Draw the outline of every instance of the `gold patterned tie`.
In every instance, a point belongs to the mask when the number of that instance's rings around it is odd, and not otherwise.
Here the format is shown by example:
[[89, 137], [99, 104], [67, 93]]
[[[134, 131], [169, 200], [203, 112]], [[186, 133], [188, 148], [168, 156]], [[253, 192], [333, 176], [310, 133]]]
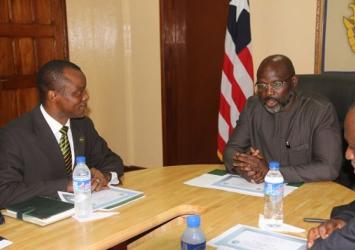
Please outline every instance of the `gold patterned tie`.
[[59, 131], [62, 135], [60, 139], [59, 144], [62, 154], [63, 155], [66, 169], [66, 172], [68, 175], [71, 174], [72, 170], [72, 159], [70, 146], [67, 134], [68, 128], [67, 126], [63, 126]]

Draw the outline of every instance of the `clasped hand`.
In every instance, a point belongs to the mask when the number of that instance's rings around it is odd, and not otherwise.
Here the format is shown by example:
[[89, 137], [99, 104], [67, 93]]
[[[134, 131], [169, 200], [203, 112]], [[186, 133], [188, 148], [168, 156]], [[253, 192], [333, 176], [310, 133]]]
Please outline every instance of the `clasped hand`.
[[323, 223], [317, 227], [315, 227], [309, 230], [307, 238], [308, 242], [307, 245], [307, 249], [309, 249], [313, 246], [315, 241], [320, 238], [322, 239], [326, 239], [334, 230], [340, 229], [346, 225], [346, 222], [340, 219], [331, 219], [326, 222]]
[[101, 171], [95, 168], [91, 168], [90, 170], [91, 174], [91, 187], [92, 191], [99, 191], [108, 187], [108, 184], [110, 180], [108, 176], [108, 175], [103, 174]]
[[260, 183], [263, 182], [264, 178], [268, 171], [267, 163], [266, 161], [258, 149], [256, 149], [250, 148], [250, 151], [246, 153], [241, 153], [237, 152], [234, 156], [233, 158], [233, 162], [234, 170], [237, 172], [244, 178], [250, 182]]
[[[109, 173], [105, 174], [103, 173], [99, 170], [95, 168], [90, 168], [91, 176], [91, 187], [92, 191], [99, 191], [108, 188], [108, 184], [110, 180], [110, 175]], [[70, 180], [67, 185], [67, 191], [69, 192], [73, 192], [73, 185], [72, 180]]]

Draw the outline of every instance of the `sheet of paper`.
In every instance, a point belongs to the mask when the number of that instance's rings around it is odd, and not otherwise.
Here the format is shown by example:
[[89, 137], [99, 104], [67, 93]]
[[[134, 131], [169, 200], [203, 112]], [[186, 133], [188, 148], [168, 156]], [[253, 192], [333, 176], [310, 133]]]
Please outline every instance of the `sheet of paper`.
[[8, 246], [12, 244], [12, 242], [0, 236], [0, 249], [6, 248]]
[[[93, 209], [96, 210], [100, 209], [106, 211], [117, 207], [121, 205], [129, 203], [131, 200], [135, 200], [139, 197], [143, 197], [143, 193], [138, 191], [110, 186], [111, 188], [92, 193], [92, 199]], [[66, 192], [58, 191], [58, 194], [61, 200], [67, 202], [74, 203], [74, 194]]]
[[[210, 174], [204, 174], [202, 175], [187, 181], [184, 184], [201, 187], [208, 188], [218, 189], [231, 192], [235, 192], [243, 194], [256, 196], [263, 197], [263, 193], [264, 183], [257, 184], [249, 182], [237, 175], [226, 174], [222, 176]], [[297, 187], [285, 185], [284, 190], [284, 197], [293, 191], [298, 188]]]
[[89, 217], [85, 218], [81, 218], [74, 215], [74, 216], [72, 217], [80, 222], [87, 222], [96, 220], [105, 218], [110, 217], [114, 215], [119, 214], [118, 212], [92, 212]]
[[192, 179], [185, 182], [183, 183], [185, 184], [194, 186], [205, 187], [209, 186], [212, 183], [214, 183], [218, 181], [223, 179], [226, 176], [222, 176], [211, 174], [202, 174], [202, 175]]
[[218, 189], [235, 192], [237, 191], [240, 193], [246, 194], [250, 195], [263, 196], [264, 183], [258, 184], [252, 183], [247, 181], [239, 176], [235, 175], [227, 175], [222, 179], [210, 184], [211, 187]]
[[259, 219], [258, 224], [259, 228], [264, 229], [262, 230], [267, 230], [277, 232], [282, 232], [297, 233], [301, 233], [305, 231], [303, 228], [301, 228], [284, 223], [279, 227], [275, 228], [268, 227], [265, 223], [264, 219], [264, 215], [260, 214], [259, 215]]
[[211, 246], [215, 247], [219, 249], [254, 250], [256, 249], [261, 250], [306, 250], [306, 240], [301, 238], [296, 237], [278, 233], [266, 231], [256, 228], [238, 224], [215, 238], [206, 243]]
[[66, 192], [60, 191], [58, 191], [58, 194], [60, 198], [62, 201], [74, 204], [74, 195], [75, 194]]

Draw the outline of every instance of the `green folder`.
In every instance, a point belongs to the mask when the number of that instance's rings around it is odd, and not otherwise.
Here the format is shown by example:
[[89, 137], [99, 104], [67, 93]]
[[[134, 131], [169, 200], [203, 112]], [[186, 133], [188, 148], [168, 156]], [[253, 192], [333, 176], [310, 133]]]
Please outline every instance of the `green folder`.
[[9, 216], [26, 221], [41, 225], [46, 225], [65, 218], [70, 216], [74, 214], [74, 205], [70, 203], [62, 202], [64, 201], [54, 199], [54, 198], [36, 196], [25, 201], [17, 203], [7, 206], [4, 212], [5, 215]]

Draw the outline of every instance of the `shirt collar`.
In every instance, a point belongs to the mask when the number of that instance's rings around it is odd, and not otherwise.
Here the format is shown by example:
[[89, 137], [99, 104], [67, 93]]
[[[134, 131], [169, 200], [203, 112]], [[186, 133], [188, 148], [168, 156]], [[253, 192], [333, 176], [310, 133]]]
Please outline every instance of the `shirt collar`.
[[[51, 116], [47, 113], [42, 104], [40, 105], [40, 109], [46, 121], [54, 134], [58, 133], [59, 131], [63, 126], [62, 124], [61, 124], [57, 121]], [[70, 119], [68, 119], [67, 124], [66, 122], [65, 126], [68, 126], [70, 130]]]

